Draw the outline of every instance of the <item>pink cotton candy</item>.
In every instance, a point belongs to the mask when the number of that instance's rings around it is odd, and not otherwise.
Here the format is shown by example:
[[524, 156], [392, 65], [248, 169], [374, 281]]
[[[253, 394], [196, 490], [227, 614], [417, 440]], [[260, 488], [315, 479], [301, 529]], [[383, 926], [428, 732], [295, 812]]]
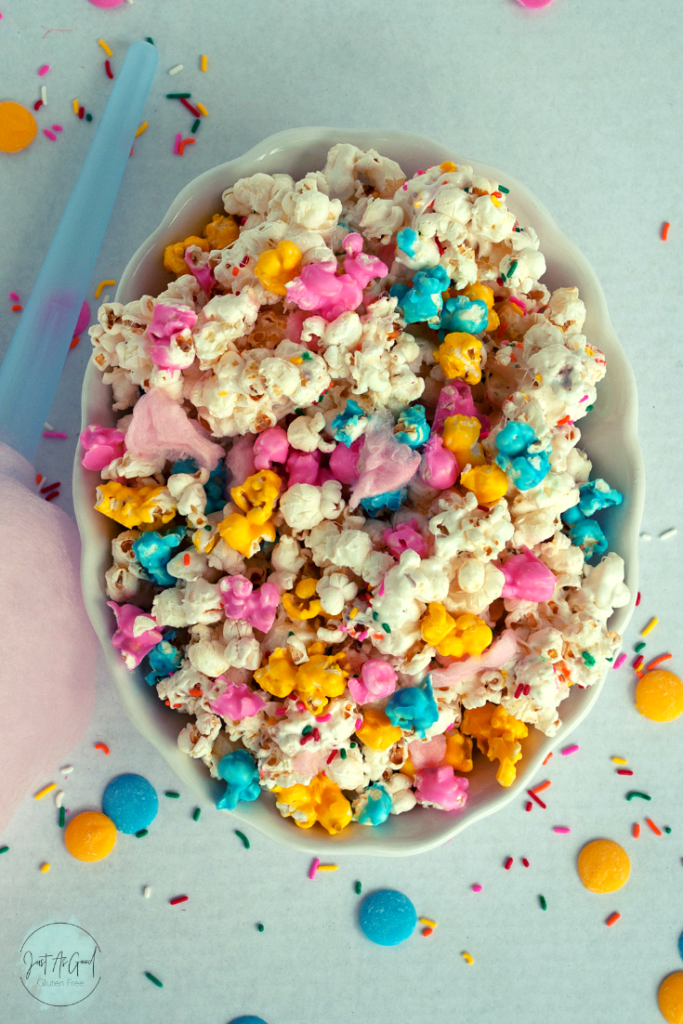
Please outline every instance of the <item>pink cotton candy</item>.
[[190, 307], [168, 305], [158, 302], [154, 308], [152, 321], [147, 330], [148, 335], [152, 343], [150, 351], [150, 355], [154, 364], [163, 369], [172, 369], [183, 368], [187, 366], [187, 360], [179, 361], [170, 349], [171, 342], [177, 345], [179, 336], [185, 332], [189, 332], [195, 324], [198, 316]]
[[453, 661], [445, 668], [432, 671], [431, 676], [433, 688], [445, 688], [453, 685], [484, 670], [498, 670], [514, 657], [517, 650], [517, 638], [515, 632], [507, 628], [493, 644], [479, 657], [471, 657], [461, 661]]
[[325, 771], [326, 765], [326, 760], [329, 755], [329, 747], [326, 751], [320, 748], [314, 749], [304, 746], [301, 750], [292, 760], [292, 768], [298, 774], [312, 778]]
[[479, 419], [481, 426], [480, 438], [486, 437], [490, 431], [490, 421], [489, 417], [479, 412], [475, 407], [470, 386], [462, 380], [448, 382], [443, 385], [439, 394], [435, 416], [432, 428], [434, 434], [442, 434], [446, 418], [458, 415], [462, 415]]
[[80, 434], [80, 442], [85, 452], [81, 461], [86, 469], [99, 471], [116, 458], [121, 458], [125, 451], [125, 433], [115, 428], [106, 428], [92, 423]]
[[338, 444], [330, 456], [329, 467], [335, 478], [343, 484], [355, 484], [359, 477], [358, 463], [361, 449], [365, 439], [359, 436], [348, 448], [343, 444]]
[[402, 522], [394, 529], [386, 529], [383, 534], [383, 539], [389, 551], [396, 559], [400, 559], [401, 554], [406, 550], [410, 549], [417, 552], [421, 559], [426, 557], [428, 553], [428, 545], [419, 532], [419, 524], [416, 519], [412, 519], [408, 522]]
[[444, 446], [442, 437], [437, 434], [432, 434], [425, 445], [419, 472], [421, 480], [426, 484], [434, 488], [443, 490], [454, 486], [459, 472], [457, 461], [453, 453]]
[[226, 467], [228, 471], [228, 488], [241, 486], [248, 477], [256, 472], [254, 453], [255, 440], [253, 434], [247, 434], [235, 439], [225, 458]]
[[505, 577], [505, 583], [502, 593], [502, 598], [514, 598], [538, 603], [551, 600], [554, 594], [557, 580], [552, 571], [539, 560], [526, 546], [523, 552], [513, 556], [504, 564], [499, 566]]
[[224, 609], [227, 618], [245, 620], [254, 628], [264, 632], [270, 630], [275, 618], [280, 599], [279, 591], [273, 583], [264, 583], [258, 590], [254, 590], [252, 582], [242, 575], [223, 577], [218, 584]]
[[124, 604], [120, 605], [115, 602], [106, 602], [116, 617], [118, 627], [111, 641], [113, 646], [120, 650], [127, 668], [131, 671], [138, 666], [151, 649], [163, 640], [163, 634], [157, 626], [153, 617], [137, 606]]
[[197, 422], [189, 419], [181, 406], [160, 389], [152, 389], [141, 397], [134, 406], [132, 420], [126, 434], [126, 447], [132, 454], [145, 461], [154, 461], [159, 458], [174, 460], [191, 457], [201, 466], [213, 471], [223, 454], [223, 448], [210, 440]]
[[362, 252], [363, 240], [358, 233], [349, 233], [342, 243], [347, 255], [344, 264], [344, 273], [337, 274], [338, 266], [336, 261], [310, 264], [302, 268], [300, 276], [287, 284], [287, 298], [298, 305], [301, 309], [311, 311], [331, 321], [347, 311], [354, 310], [363, 302], [363, 290], [374, 278], [387, 276], [388, 270], [387, 265], [375, 257]]
[[296, 451], [292, 451], [287, 460], [286, 467], [289, 475], [288, 480], [288, 487], [303, 483], [316, 485], [317, 481], [321, 457], [319, 451], [304, 453]]
[[0, 682], [0, 835], [25, 795], [46, 783], [82, 737], [91, 717], [95, 699], [95, 670], [99, 645], [84, 608], [80, 582], [80, 540], [75, 523], [53, 503], [47, 502], [36, 493], [35, 470], [24, 458], [0, 442], [0, 579], [2, 668]]
[[392, 431], [385, 425], [372, 425], [365, 435], [365, 442], [359, 459], [360, 475], [353, 489], [349, 503], [349, 508], [354, 509], [363, 497], [371, 497], [400, 489], [412, 479], [420, 464], [421, 456], [407, 445], [397, 441]]
[[286, 431], [282, 427], [272, 426], [258, 434], [253, 444], [254, 466], [256, 470], [263, 470], [271, 468], [272, 463], [285, 464], [289, 450]]
[[454, 769], [450, 766], [428, 768], [415, 775], [417, 803], [427, 803], [435, 805], [446, 810], [458, 810], [464, 807], [467, 800], [468, 779], [455, 775]]
[[365, 661], [361, 669], [361, 679], [351, 678], [348, 682], [348, 687], [355, 701], [360, 704], [371, 702], [390, 695], [395, 691], [397, 675], [392, 666], [382, 659], [373, 658]]
[[427, 741], [414, 740], [408, 746], [410, 759], [417, 772], [421, 772], [426, 769], [435, 768], [441, 765], [446, 755], [447, 743], [444, 735], [439, 735]]
[[191, 251], [187, 249], [184, 255], [185, 262], [199, 284], [201, 289], [208, 295], [210, 295], [214, 284], [214, 273], [210, 266], [204, 260], [208, 257], [201, 251]]
[[[252, 717], [259, 713], [266, 703], [258, 694], [253, 693], [245, 683], [237, 683], [228, 680], [226, 689], [211, 706], [211, 711], [227, 720], [240, 721], [245, 718]], [[225, 682], [226, 678], [222, 676], [217, 678], [217, 682]]]

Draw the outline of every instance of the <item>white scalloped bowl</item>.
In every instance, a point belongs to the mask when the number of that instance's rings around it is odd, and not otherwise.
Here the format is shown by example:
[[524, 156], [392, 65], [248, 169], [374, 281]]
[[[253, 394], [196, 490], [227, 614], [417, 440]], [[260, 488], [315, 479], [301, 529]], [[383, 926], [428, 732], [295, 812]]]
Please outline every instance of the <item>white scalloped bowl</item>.
[[[448, 160], [473, 166], [475, 172], [510, 188], [509, 205], [521, 222], [536, 229], [548, 267], [544, 280], [550, 289], [576, 284], [588, 310], [585, 331], [606, 354], [608, 371], [605, 382], [599, 386], [596, 407], [581, 423], [583, 446], [594, 464], [594, 472], [624, 493], [624, 503], [604, 517], [610, 548], [625, 558], [627, 582], [633, 596], [637, 589], [637, 541], [644, 499], [644, 470], [637, 434], [637, 400], [634, 374], [611, 325], [601, 287], [591, 267], [576, 246], [565, 238], [544, 208], [529, 191], [505, 173], [463, 157], [424, 137], [398, 131], [353, 131], [329, 128], [291, 129], [269, 137], [242, 156], [217, 167], [192, 180], [175, 199], [156, 231], [142, 244], [125, 269], [115, 298], [122, 303], [162, 291], [169, 279], [161, 260], [165, 245], [194, 233], [222, 207], [221, 192], [241, 177], [260, 172], [286, 172], [297, 178], [324, 166], [327, 150], [337, 142], [352, 143], [363, 149], [372, 148], [397, 161], [410, 177], [420, 168]], [[562, 706], [563, 725], [552, 740], [531, 728], [513, 786], [503, 790], [495, 780], [495, 766], [478, 754], [469, 777], [469, 798], [464, 811], [450, 813], [418, 808], [374, 828], [352, 824], [337, 836], [331, 837], [318, 825], [305, 831], [277, 812], [273, 795], [264, 792], [256, 802], [239, 804], [232, 817], [275, 840], [303, 851], [401, 856], [425, 851], [446, 841], [477, 820], [495, 812], [528, 787], [543, 759], [580, 723], [596, 702], [604, 680], [587, 690], [574, 689]], [[74, 465], [74, 503], [83, 544], [82, 585], [88, 612], [102, 643], [113, 682], [124, 709], [137, 729], [156, 747], [182, 782], [201, 800], [214, 804], [225, 785], [211, 779], [204, 765], [180, 752], [175, 740], [186, 719], [167, 708], [145, 682], [140, 669], [130, 674], [110, 642], [116, 624], [107, 604], [103, 576], [110, 563], [110, 540], [120, 528], [92, 508], [99, 475], [80, 466], [80, 448]], [[82, 393], [82, 423], [114, 424], [109, 388], [103, 385], [100, 373], [89, 362]], [[633, 597], [629, 605], [614, 612], [609, 625], [622, 633], [634, 607]]]

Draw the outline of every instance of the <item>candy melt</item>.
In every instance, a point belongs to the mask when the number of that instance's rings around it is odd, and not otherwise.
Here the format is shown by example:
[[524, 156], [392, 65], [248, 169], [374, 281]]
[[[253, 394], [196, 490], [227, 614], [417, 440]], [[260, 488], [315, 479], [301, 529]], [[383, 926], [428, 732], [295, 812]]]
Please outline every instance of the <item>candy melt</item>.
[[158, 810], [158, 796], [153, 786], [144, 777], [137, 774], [127, 773], [116, 777], [109, 782], [103, 794], [102, 803], [104, 814], [112, 820], [118, 831], [129, 834], [133, 834], [148, 827], [156, 817]]
[[70, 820], [64, 832], [64, 840], [67, 850], [75, 859], [85, 862], [93, 862], [101, 860], [108, 856], [111, 852], [116, 842], [116, 827], [113, 821], [106, 815], [98, 812], [87, 811], [77, 815]]
[[360, 926], [366, 937], [376, 944], [386, 946], [394, 946], [408, 939], [413, 933], [417, 924], [417, 915], [413, 903], [403, 894], [394, 890], [380, 890], [365, 897], [360, 910]]
[[610, 893], [616, 891], [625, 885], [630, 875], [630, 864], [629, 857], [621, 846], [612, 840], [600, 839], [586, 844], [580, 852], [577, 862], [579, 877], [586, 888], [595, 893]]

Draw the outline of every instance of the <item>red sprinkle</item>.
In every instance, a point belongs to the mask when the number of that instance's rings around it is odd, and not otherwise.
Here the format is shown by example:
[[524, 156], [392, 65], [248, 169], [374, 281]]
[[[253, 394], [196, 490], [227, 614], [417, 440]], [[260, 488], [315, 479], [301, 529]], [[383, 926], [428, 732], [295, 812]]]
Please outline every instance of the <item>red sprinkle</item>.
[[523, 694], [524, 696], [528, 696], [528, 695], [530, 691], [530, 684], [526, 684], [524, 685]]
[[626, 769], [617, 769], [617, 774], [624, 776], [633, 776], [634, 772], [632, 770]]
[[60, 496], [59, 491], [50, 494], [45, 497], [45, 501], [50, 501], [59, 497]]
[[517, 687], [514, 694], [514, 699], [518, 699], [522, 694], [524, 689], [524, 684], [520, 683]]
[[185, 98], [181, 98], [180, 102], [189, 110], [192, 112], [195, 117], [200, 117], [200, 111], [190, 103]]
[[111, 69], [110, 61], [107, 59], [105, 62], [105, 68], [107, 76], [109, 79], [113, 79], [114, 75]]
[[72, 339], [72, 340], [69, 347], [70, 350], [74, 349], [78, 344], [80, 340], [80, 336], [79, 335], [75, 335]]
[[105, 755], [109, 755], [110, 751], [108, 746], [105, 743], [99, 742], [94, 745], [95, 749], [102, 750]]
[[543, 809], [547, 809], [547, 805], [531, 790], [527, 790], [528, 793], [536, 803], [540, 805]]
[[533, 805], [531, 801], [527, 801], [525, 806], [525, 810], [528, 812], [532, 810]]
[[430, 936], [433, 932], [433, 928], [431, 927], [426, 927], [422, 930], [422, 934], [425, 938], [426, 937]]
[[505, 870], [510, 870], [511, 867], [513, 863], [513, 859], [510, 855], [505, 862], [504, 866]]
[[325, 763], [329, 765], [337, 754], [337, 750], [336, 749], [332, 751], [332, 752], [327, 759]]
[[662, 227], [661, 232], [661, 239], [666, 242], [670, 226], [670, 222], [665, 222]]
[[651, 829], [657, 836], [661, 836], [662, 833], [652, 820], [646, 817], [646, 822]]
[[527, 868], [530, 866], [527, 858], [522, 858], [522, 862], [524, 867]]
[[641, 592], [638, 592], [635, 604], [636, 608], [637, 607], [640, 605], [641, 599]]
[[189, 897], [186, 895], [182, 895], [169, 900], [170, 905], [176, 905], [188, 901]]
[[638, 838], [640, 837], [640, 830], [641, 828], [639, 823], [634, 823], [633, 828], [633, 837], [637, 839]]
[[320, 740], [320, 733], [318, 729], [319, 728], [314, 728], [313, 732], [312, 734], [315, 740], [315, 741], [319, 742]]
[[45, 487], [41, 488], [40, 493], [44, 494], [52, 490], [61, 486], [61, 482], [56, 482], [51, 484], [45, 486]]
[[314, 739], [314, 733], [312, 732], [304, 736], [300, 739], [300, 745], [304, 745], [309, 741]]
[[557, 426], [563, 425], [569, 422], [570, 421], [570, 417], [571, 416], [567, 415], [566, 416], [561, 419], [561, 420], [557, 421]]
[[637, 670], [638, 669], [640, 668], [644, 661], [644, 658], [642, 654], [637, 657], [633, 663], [633, 668]]
[[33, 106], [34, 110], [35, 111], [39, 110], [43, 103], [42, 99], [38, 99], [34, 104]]
[[550, 780], [546, 780], [546, 781], [532, 788], [532, 791], [537, 794], [550, 787], [552, 783]]
[[184, 149], [185, 145], [189, 144], [193, 144], [197, 141], [193, 138], [188, 138], [181, 141], [178, 146], [178, 151], [179, 155], [184, 156]]
[[188, 689], [188, 694], [192, 696], [202, 696], [203, 691], [199, 688], [194, 688], [189, 690]]
[[615, 912], [607, 919], [605, 923], [609, 927], [613, 926], [621, 917], [621, 913]]
[[85, 112], [85, 108], [82, 106], [80, 106], [78, 111], [78, 115], [79, 119], [83, 119]]

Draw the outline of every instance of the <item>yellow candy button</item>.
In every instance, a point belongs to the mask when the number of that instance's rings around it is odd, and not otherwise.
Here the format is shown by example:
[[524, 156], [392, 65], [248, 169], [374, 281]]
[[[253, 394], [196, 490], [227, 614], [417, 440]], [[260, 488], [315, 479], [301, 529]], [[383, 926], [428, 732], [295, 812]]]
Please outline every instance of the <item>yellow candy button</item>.
[[651, 720], [659, 722], [673, 721], [683, 713], [683, 682], [674, 674], [665, 670], [655, 670], [645, 674], [639, 682], [636, 689], [636, 706], [640, 713]]
[[20, 151], [31, 144], [37, 133], [37, 123], [31, 112], [20, 104], [13, 101], [0, 102], [0, 151], [10, 153]]
[[68, 850], [74, 858], [86, 862], [93, 862], [105, 858], [112, 850], [116, 841], [116, 829], [112, 820], [104, 814], [97, 812], [82, 812], [70, 821], [65, 831], [64, 839]]
[[600, 839], [589, 843], [581, 850], [577, 863], [577, 869], [581, 880], [585, 887], [594, 893], [611, 893], [621, 888], [628, 880], [630, 873], [630, 863], [628, 855], [620, 845], [610, 840]]
[[669, 1024], [683, 1024], [683, 972], [679, 971], [671, 974], [664, 979], [660, 986], [658, 993], [658, 1005], [663, 1016]]

